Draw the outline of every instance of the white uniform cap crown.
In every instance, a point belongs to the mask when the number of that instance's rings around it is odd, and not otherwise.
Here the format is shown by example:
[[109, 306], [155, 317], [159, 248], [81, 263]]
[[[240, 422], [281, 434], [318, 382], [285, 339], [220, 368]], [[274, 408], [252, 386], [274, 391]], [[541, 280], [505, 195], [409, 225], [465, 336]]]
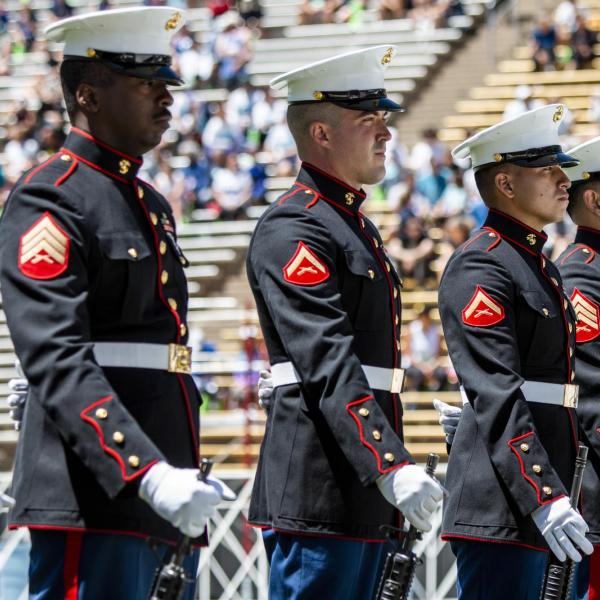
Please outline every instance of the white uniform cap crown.
[[[501, 156], [507, 153], [515, 153], [560, 145], [558, 130], [562, 119], [567, 108], [561, 104], [552, 104], [528, 111], [511, 119], [504, 121], [477, 133], [453, 149], [452, 155], [457, 158], [471, 158], [473, 169], [485, 165], [503, 162], [512, 162]], [[565, 156], [558, 153], [557, 160], [550, 164], [560, 164], [564, 162], [560, 156]]]
[[281, 89], [287, 84], [289, 102], [310, 101], [320, 100], [319, 95], [322, 91], [339, 92], [345, 92], [357, 90], [385, 89], [384, 75], [385, 70], [397, 52], [398, 48], [392, 45], [380, 45], [373, 47], [349, 52], [316, 62], [290, 71], [274, 78], [269, 84], [275, 89]]
[[90, 49], [114, 53], [127, 53], [143, 55], [171, 55], [170, 41], [173, 35], [184, 24], [184, 14], [180, 10], [167, 7], [133, 7], [88, 13], [61, 20], [50, 25], [45, 30], [45, 35], [49, 40], [64, 44], [63, 55], [90, 57]]
[[581, 144], [568, 151], [568, 154], [579, 160], [580, 164], [574, 167], [566, 168], [565, 171], [572, 182], [584, 181], [590, 178], [593, 173], [600, 173], [600, 136]]

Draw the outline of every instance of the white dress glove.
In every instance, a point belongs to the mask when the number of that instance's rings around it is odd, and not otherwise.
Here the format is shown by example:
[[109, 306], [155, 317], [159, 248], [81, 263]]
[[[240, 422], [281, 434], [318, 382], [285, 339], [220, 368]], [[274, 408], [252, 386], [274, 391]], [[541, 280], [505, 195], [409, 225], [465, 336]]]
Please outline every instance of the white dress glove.
[[427, 531], [431, 529], [430, 519], [436, 507], [441, 501], [444, 495], [444, 489], [435, 479], [426, 474], [424, 469], [415, 465], [407, 465], [392, 472], [378, 478], [377, 483], [379, 489], [387, 501], [398, 508], [409, 522], [421, 531]]
[[261, 370], [258, 385], [258, 399], [259, 404], [264, 410], [268, 412], [270, 405], [274, 386], [271, 372], [268, 370]]
[[9, 414], [14, 423], [15, 430], [19, 430], [22, 422], [25, 404], [29, 386], [27, 380], [24, 376], [19, 359], [15, 360], [15, 367], [19, 378], [14, 378], [9, 380], [8, 385], [12, 393], [7, 398], [7, 404], [10, 409]]
[[593, 552], [593, 546], [590, 541], [585, 538], [585, 533], [590, 529], [582, 517], [571, 505], [568, 498], [564, 497], [544, 505], [533, 511], [531, 515], [536, 525], [541, 532], [552, 551], [560, 561], [565, 561], [567, 557], [575, 562], [580, 562], [582, 558], [575, 545], [584, 553], [588, 555]]
[[216, 505], [223, 500], [235, 500], [236, 495], [225, 483], [213, 477], [208, 476], [206, 482], [198, 480], [199, 470], [178, 468], [173, 467], [162, 461], [150, 468], [141, 481], [138, 495], [152, 507], [155, 512], [181, 531], [185, 536], [196, 537], [202, 534], [210, 517], [214, 515]]
[[462, 408], [450, 405], [434, 397], [433, 402], [433, 406], [439, 414], [439, 422], [443, 429], [448, 444], [452, 444], [455, 432], [458, 426], [459, 419], [462, 412]]
[[9, 509], [13, 508], [15, 504], [15, 499], [10, 496], [4, 493], [0, 493], [0, 514], [4, 513], [9, 511]]

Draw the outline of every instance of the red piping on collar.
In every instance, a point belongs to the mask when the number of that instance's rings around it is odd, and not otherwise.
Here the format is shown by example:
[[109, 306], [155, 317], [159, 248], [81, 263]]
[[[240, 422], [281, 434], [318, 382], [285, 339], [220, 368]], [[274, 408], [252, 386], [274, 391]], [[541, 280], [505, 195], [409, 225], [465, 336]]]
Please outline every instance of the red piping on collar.
[[347, 209], [337, 202], [321, 194], [315, 190], [301, 183], [297, 182], [297, 185], [301, 187], [302, 189], [309, 190], [315, 194], [319, 194], [319, 197], [324, 200], [328, 203], [342, 211], [351, 216], [356, 217], [360, 216], [359, 213], [355, 213]]
[[302, 165], [314, 170], [331, 180], [339, 184], [363, 199], [366, 198], [366, 192], [361, 191], [356, 189], [334, 176], [324, 171], [312, 164], [305, 161], [303, 161]]
[[71, 164], [68, 170], [55, 181], [54, 186], [58, 187], [72, 175], [75, 170], [77, 166], [78, 162], [76, 159], [72, 159]]
[[137, 164], [137, 165], [141, 165], [143, 161], [138, 158], [135, 158], [127, 154], [120, 151], [96, 138], [88, 132], [87, 132], [76, 127], [72, 126], [70, 130], [93, 142], [99, 146], [117, 155], [127, 159]]
[[530, 226], [510, 215], [502, 211], [492, 208], [488, 208], [489, 212], [492, 212], [500, 215], [508, 219], [525, 228], [536, 235], [540, 236], [545, 240], [549, 239], [543, 231], [539, 231], [530, 227]]
[[106, 170], [92, 162], [85, 159], [79, 155], [68, 149], [64, 148], [63, 147], [62, 151], [78, 161], [80, 161], [92, 168], [102, 173], [127, 185], [132, 185], [130, 181]]

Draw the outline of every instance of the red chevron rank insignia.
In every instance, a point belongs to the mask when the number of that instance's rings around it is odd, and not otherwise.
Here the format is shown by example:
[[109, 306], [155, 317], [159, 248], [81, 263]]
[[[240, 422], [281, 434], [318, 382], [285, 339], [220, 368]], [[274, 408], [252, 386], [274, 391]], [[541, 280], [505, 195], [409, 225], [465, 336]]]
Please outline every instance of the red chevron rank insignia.
[[295, 253], [290, 260], [283, 268], [284, 279], [289, 282], [297, 285], [310, 286], [318, 284], [328, 279], [330, 275], [329, 269], [304, 243], [300, 241], [297, 246]]
[[33, 279], [51, 279], [61, 274], [67, 269], [70, 244], [70, 238], [56, 223], [47, 211], [30, 229], [21, 236], [20, 241], [18, 265], [22, 273]]
[[463, 322], [468, 325], [479, 327], [486, 327], [494, 325], [502, 321], [506, 315], [503, 306], [493, 299], [478, 285], [472, 297], [469, 302], [462, 311]]
[[591, 341], [600, 335], [600, 310], [598, 305], [584, 295], [575, 287], [570, 299], [577, 315], [576, 332], [576, 339], [577, 343], [581, 343]]

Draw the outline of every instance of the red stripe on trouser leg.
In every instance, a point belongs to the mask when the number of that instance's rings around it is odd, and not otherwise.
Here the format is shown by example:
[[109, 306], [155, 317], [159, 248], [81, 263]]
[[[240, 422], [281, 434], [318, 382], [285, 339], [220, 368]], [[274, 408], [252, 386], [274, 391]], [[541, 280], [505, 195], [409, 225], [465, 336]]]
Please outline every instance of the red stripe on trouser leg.
[[588, 600], [600, 600], [600, 545], [594, 545], [594, 551], [589, 558], [589, 577]]
[[78, 578], [81, 549], [83, 534], [79, 532], [70, 532], [66, 534], [66, 541], [64, 563], [64, 570], [63, 574], [65, 594], [64, 600], [78, 600]]

